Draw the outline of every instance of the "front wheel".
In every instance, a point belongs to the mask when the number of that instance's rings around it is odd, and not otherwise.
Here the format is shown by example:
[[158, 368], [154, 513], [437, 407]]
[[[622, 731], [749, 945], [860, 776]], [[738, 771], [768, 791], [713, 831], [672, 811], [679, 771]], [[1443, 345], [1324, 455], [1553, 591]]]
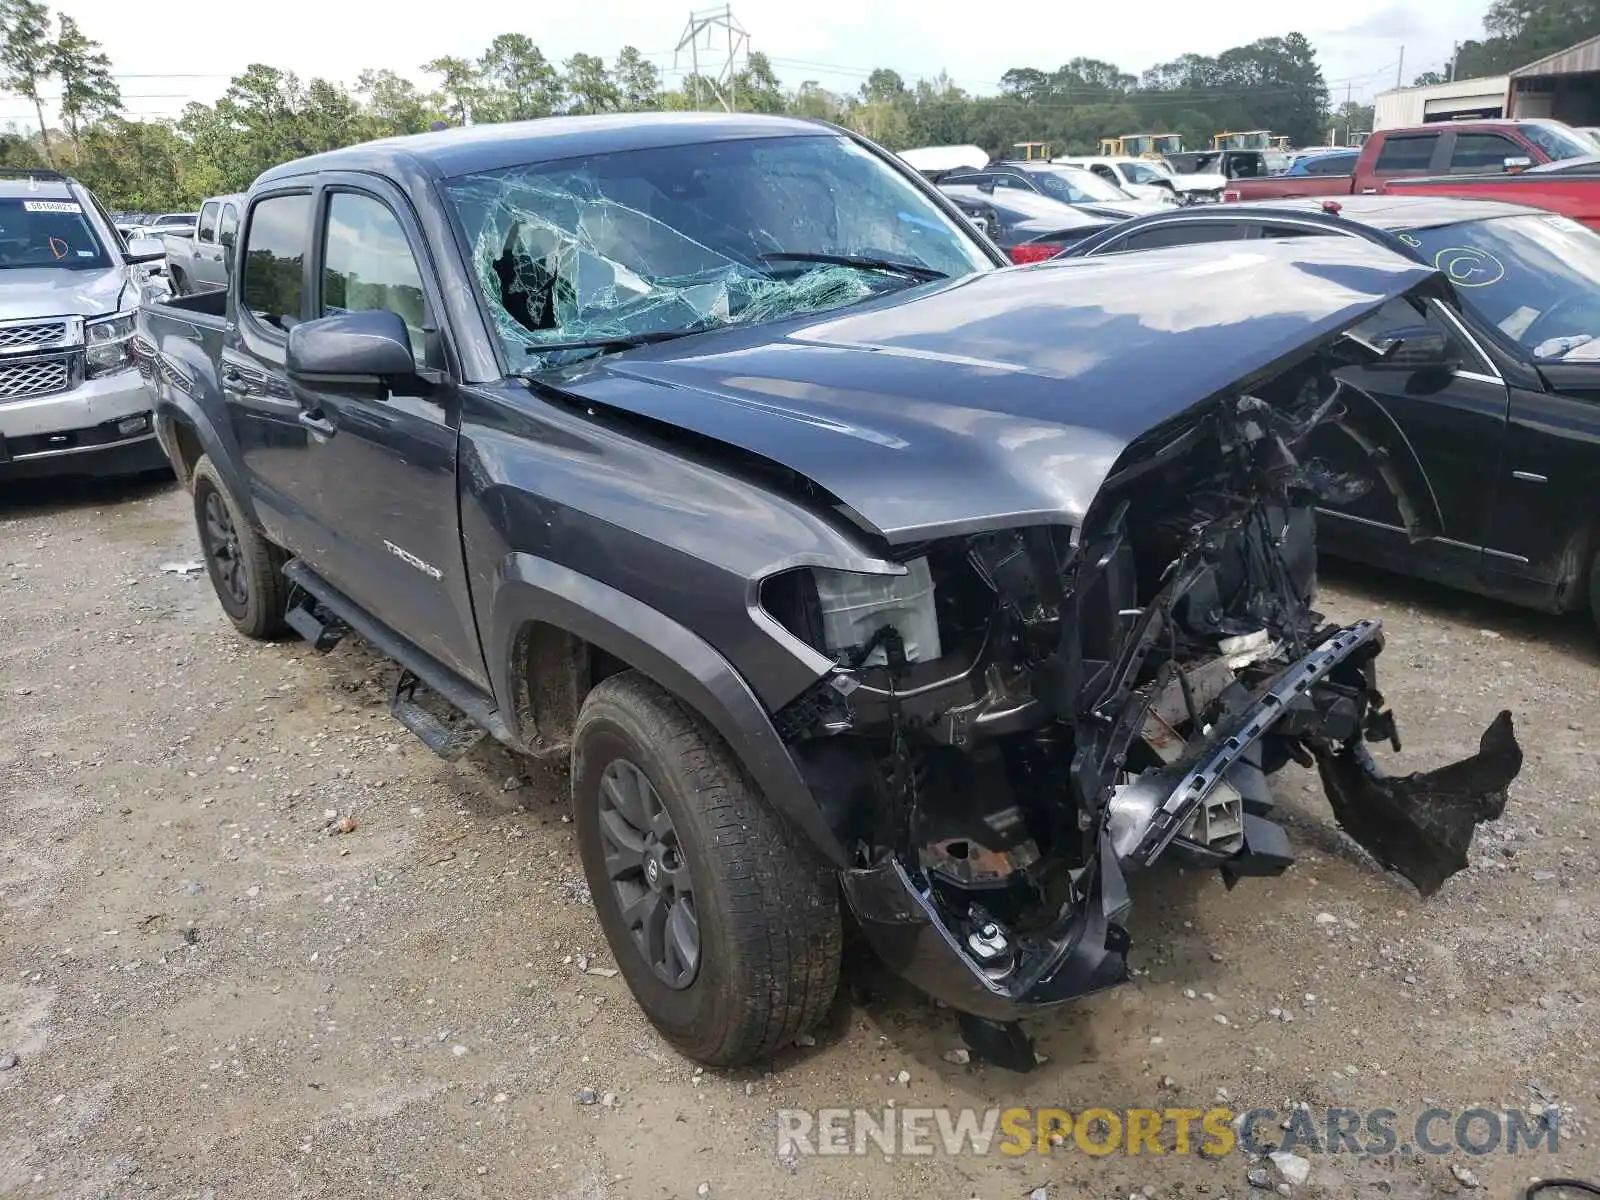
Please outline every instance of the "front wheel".
[[572, 783], [577, 839], [599, 922], [622, 973], [649, 1020], [686, 1056], [711, 1066], [736, 1066], [769, 1057], [823, 1017], [837, 989], [842, 935], [836, 882], [826, 864], [795, 844], [721, 738], [659, 685], [632, 671], [602, 680], [586, 698], [574, 732]]
[[253, 639], [268, 639], [281, 635], [286, 628], [288, 584], [282, 573], [284, 555], [255, 529], [233, 498], [209, 456], [202, 456], [195, 464], [192, 481], [193, 502], [204, 562], [218, 600], [238, 631]]

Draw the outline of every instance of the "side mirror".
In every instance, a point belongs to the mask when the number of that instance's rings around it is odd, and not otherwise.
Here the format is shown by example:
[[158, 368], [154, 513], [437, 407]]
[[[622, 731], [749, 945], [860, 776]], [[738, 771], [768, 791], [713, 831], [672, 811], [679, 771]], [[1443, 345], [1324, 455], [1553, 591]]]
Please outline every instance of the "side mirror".
[[1503, 161], [1503, 168], [1508, 173], [1515, 173], [1526, 170], [1533, 166], [1532, 158], [1525, 156], [1506, 157]]
[[1454, 369], [1456, 361], [1450, 340], [1446, 332], [1427, 325], [1415, 325], [1391, 329], [1372, 339], [1372, 344], [1381, 356], [1372, 365], [1373, 369], [1413, 372], [1422, 371], [1446, 371]]
[[127, 261], [136, 264], [155, 262], [166, 258], [166, 249], [164, 243], [154, 237], [136, 237], [127, 241]]
[[409, 334], [401, 316], [385, 309], [337, 314], [297, 324], [289, 332], [285, 363], [288, 374], [293, 377], [319, 377], [370, 380], [412, 375], [416, 370]]

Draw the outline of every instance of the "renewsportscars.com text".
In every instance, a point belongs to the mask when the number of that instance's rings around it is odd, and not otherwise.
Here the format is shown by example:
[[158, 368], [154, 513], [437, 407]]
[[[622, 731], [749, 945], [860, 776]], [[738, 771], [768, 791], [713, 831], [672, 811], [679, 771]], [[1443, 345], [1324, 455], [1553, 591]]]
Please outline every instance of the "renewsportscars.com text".
[[784, 1157], [799, 1155], [1016, 1155], [1061, 1153], [1225, 1156], [1237, 1150], [1255, 1155], [1275, 1149], [1364, 1156], [1556, 1152], [1559, 1111], [1429, 1108], [1408, 1116], [1394, 1109], [1298, 1108], [1286, 1111], [1263, 1107], [1240, 1111], [1228, 1108], [1088, 1108], [1075, 1112], [1058, 1108], [961, 1109], [900, 1107], [875, 1110], [835, 1108], [777, 1110], [777, 1154]]

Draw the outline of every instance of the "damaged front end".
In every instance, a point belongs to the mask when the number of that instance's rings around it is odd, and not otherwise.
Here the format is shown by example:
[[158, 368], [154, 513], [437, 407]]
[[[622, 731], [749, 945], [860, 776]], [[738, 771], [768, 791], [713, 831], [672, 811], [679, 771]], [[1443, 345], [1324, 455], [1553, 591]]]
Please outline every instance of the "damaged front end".
[[1268, 778], [1291, 760], [1318, 768], [1338, 822], [1353, 839], [1428, 895], [1463, 865], [1476, 823], [1498, 817], [1522, 760], [1507, 713], [1490, 725], [1475, 756], [1428, 773], [1390, 779], [1375, 764], [1366, 743], [1400, 744], [1397, 725], [1376, 684], [1383, 635], [1377, 620], [1329, 625], [1315, 611], [1314, 505], [1327, 489], [1351, 486], [1297, 455], [1314, 427], [1338, 422], [1360, 441], [1363, 397], [1342, 389], [1324, 357], [1249, 391], [1219, 398], [1132, 444], [1077, 528], [1036, 525], [897, 548], [904, 574], [875, 576], [796, 568], [763, 581], [761, 605], [792, 634], [833, 658], [835, 669], [777, 715], [777, 726], [854, 861], [842, 885], [868, 938], [891, 967], [960, 1012], [969, 1041], [992, 1060], [1023, 1069], [1033, 1057], [1015, 1019], [1123, 981], [1127, 972], [1127, 875], [1170, 855], [1217, 868], [1230, 888], [1243, 876], [1280, 874], [1294, 859], [1285, 833], [1273, 820]]

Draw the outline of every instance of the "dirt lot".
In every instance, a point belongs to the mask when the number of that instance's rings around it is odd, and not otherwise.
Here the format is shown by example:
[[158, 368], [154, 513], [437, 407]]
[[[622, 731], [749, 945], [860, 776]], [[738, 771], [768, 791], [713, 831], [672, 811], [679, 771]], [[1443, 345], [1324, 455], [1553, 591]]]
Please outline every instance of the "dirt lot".
[[[1134, 981], [1033, 1028], [1048, 1062], [1030, 1077], [944, 1060], [959, 1043], [949, 1014], [905, 992], [869, 961], [851, 961], [829, 1027], [763, 1071], [699, 1073], [656, 1037], [608, 966], [567, 823], [564, 773], [487, 750], [444, 764], [386, 717], [387, 667], [352, 641], [321, 658], [298, 643], [251, 645], [233, 634], [205, 581], [161, 572], [196, 552], [186, 496], [169, 484], [8, 489], [0, 501], [0, 1080], [0, 1194], [21, 1196], [298, 1197], [986, 1197], [1252, 1197], [1246, 1157], [1054, 1156], [777, 1158], [774, 1117], [779, 1107], [1062, 1105], [1287, 1107], [1298, 1101], [1368, 1108], [1562, 1108], [1559, 1152], [1446, 1159], [1320, 1157], [1296, 1196], [1421, 1198], [1470, 1190], [1448, 1167], [1468, 1167], [1486, 1196], [1511, 1197], [1531, 1175], [1599, 1174], [1600, 887], [1591, 825], [1600, 775], [1600, 643], [1586, 627], [1344, 569], [1326, 583], [1324, 606], [1334, 617], [1379, 614], [1390, 628], [1386, 686], [1407, 735], [1401, 770], [1464, 754], [1501, 706], [1515, 710], [1528, 761], [1502, 821], [1481, 831], [1471, 867], [1429, 902], [1374, 868], [1338, 834], [1307, 774], [1278, 781], [1302, 860], [1283, 879], [1246, 881], [1230, 895], [1215, 876], [1166, 872], [1135, 879]], [[329, 814], [355, 816], [355, 832], [329, 834]]]

